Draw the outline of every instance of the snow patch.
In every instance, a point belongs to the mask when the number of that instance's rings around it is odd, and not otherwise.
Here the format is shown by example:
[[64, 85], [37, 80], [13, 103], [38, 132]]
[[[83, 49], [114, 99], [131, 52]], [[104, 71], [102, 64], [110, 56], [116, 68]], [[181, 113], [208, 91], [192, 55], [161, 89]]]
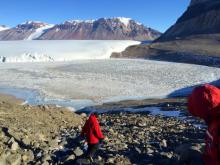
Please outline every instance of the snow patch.
[[0, 62], [10, 62], [14, 63], [19, 62], [51, 62], [55, 60], [51, 57], [47, 55], [43, 54], [33, 53], [34, 54], [29, 53], [25, 53], [19, 56], [15, 56], [11, 57], [0, 56]]
[[21, 24], [21, 25], [25, 25], [34, 24], [47, 24], [40, 21], [27, 21], [22, 23]]
[[47, 30], [54, 27], [54, 25], [50, 24], [52, 25], [46, 25], [39, 28], [35, 30], [36, 31], [32, 33], [28, 38], [24, 39], [25, 40], [34, 40], [38, 38]]
[[55, 31], [58, 32], [61, 30], [58, 28], [56, 28]]
[[181, 114], [180, 111], [165, 111], [161, 109], [163, 108], [157, 107], [147, 107], [143, 108], [125, 108], [113, 109], [115, 108], [111, 109], [112, 108], [108, 109], [101, 109], [97, 110], [94, 108], [89, 108], [83, 109], [80, 111], [79, 109], [79, 112], [84, 112], [89, 113], [96, 112], [101, 114], [103, 113], [107, 113], [124, 112], [137, 113], [144, 112], [149, 113], [151, 115], [156, 116], [158, 115], [166, 117], [180, 117]]
[[131, 20], [131, 18], [119, 17], [116, 18], [121, 22], [127, 27], [129, 24]]
[[[65, 21], [68, 23], [74, 24], [85, 23], [91, 23], [91, 24], [97, 20], [92, 19], [90, 20], [71, 20]], [[65, 23], [65, 22], [64, 22], [64, 23]]]
[[9, 28], [10, 27], [0, 26], [0, 31], [8, 30]]
[[160, 109], [162, 108], [152, 107], [147, 107], [149, 108], [137, 109], [137, 110], [141, 112], [150, 112], [150, 114], [155, 116], [159, 115], [167, 117], [180, 117], [180, 113], [181, 115], [180, 111], [165, 111]]

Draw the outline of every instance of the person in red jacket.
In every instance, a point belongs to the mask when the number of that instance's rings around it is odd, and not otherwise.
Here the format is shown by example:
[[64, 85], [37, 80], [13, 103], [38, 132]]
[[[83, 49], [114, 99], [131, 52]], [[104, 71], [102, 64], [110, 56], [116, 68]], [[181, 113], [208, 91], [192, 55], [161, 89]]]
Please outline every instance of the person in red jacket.
[[207, 84], [206, 85], [195, 88], [189, 98], [188, 103], [188, 108], [190, 113], [195, 116], [204, 119], [208, 127], [206, 134], [205, 143], [206, 141], [205, 151], [203, 157], [205, 165], [220, 165], [220, 89], [214, 86]]
[[88, 149], [86, 155], [91, 161], [94, 160], [92, 159], [96, 151], [98, 150], [100, 142], [104, 139], [104, 137], [99, 124], [97, 117], [98, 117], [97, 113], [92, 113], [89, 118], [86, 122], [83, 128], [82, 127], [81, 136], [84, 137], [85, 135], [88, 145]]

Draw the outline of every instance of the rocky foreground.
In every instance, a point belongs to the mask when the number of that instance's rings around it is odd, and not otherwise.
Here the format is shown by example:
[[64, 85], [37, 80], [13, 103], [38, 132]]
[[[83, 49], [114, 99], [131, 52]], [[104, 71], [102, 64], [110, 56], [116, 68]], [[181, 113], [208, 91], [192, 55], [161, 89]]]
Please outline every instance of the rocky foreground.
[[[68, 110], [51, 105], [43, 106], [20, 105], [21, 102], [11, 97], [0, 96], [0, 165], [14, 165], [37, 164], [41, 165], [60, 164], [117, 164], [121, 165], [132, 164], [201, 164], [200, 158], [203, 146], [204, 131], [204, 127], [200, 128], [194, 123], [201, 124], [201, 122], [193, 119], [186, 113], [186, 104], [184, 100], [179, 99], [178, 101], [174, 99], [157, 101], [153, 100], [124, 102], [112, 104], [108, 104], [96, 107], [87, 108], [82, 111], [95, 110], [102, 111], [111, 109], [120, 111], [113, 111], [106, 113], [99, 114], [100, 125], [102, 126], [103, 132], [106, 138], [95, 158], [93, 163], [91, 163], [87, 160], [82, 158], [84, 152], [84, 146], [79, 137], [80, 131], [87, 117], [85, 113], [76, 114]], [[151, 107], [156, 105], [164, 110], [180, 110], [183, 118], [167, 117], [160, 115], [156, 116], [152, 115], [147, 112], [139, 112], [133, 113], [124, 111], [123, 113], [119, 110], [128, 106], [132, 108]]]

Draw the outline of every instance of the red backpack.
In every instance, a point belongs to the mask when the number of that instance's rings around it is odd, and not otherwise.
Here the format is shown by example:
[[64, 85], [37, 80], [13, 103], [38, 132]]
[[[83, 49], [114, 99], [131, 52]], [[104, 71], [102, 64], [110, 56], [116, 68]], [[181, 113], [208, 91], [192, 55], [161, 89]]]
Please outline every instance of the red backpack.
[[188, 109], [191, 114], [197, 117], [199, 117], [205, 120], [208, 126], [208, 129], [206, 133], [206, 138], [205, 140], [206, 144], [205, 151], [203, 156], [205, 164], [206, 165], [220, 165], [220, 135], [220, 89], [211, 85], [207, 84], [206, 85], [195, 88], [189, 98], [188, 103]]

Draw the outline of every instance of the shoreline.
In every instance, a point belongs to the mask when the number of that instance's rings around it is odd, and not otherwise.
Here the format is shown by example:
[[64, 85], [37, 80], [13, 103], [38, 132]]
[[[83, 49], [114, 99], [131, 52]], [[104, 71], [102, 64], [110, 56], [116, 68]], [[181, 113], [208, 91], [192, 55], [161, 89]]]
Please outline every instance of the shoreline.
[[[97, 103], [93, 102], [93, 104], [83, 106], [82, 105], [80, 109], [75, 109], [75, 108], [71, 106], [66, 106], [68, 105], [68, 100], [63, 100], [63, 103], [66, 103], [67, 105], [60, 105], [59, 102], [62, 99], [51, 99], [54, 100], [53, 103], [47, 103], [46, 100], [43, 104], [43, 101], [39, 101], [39, 104], [31, 102], [29, 102], [28, 98], [35, 99], [32, 97], [39, 97], [40, 100], [44, 100], [36, 91], [32, 90], [22, 89], [16, 88], [5, 88], [6, 92], [4, 92], [0, 91], [0, 99], [3, 99], [7, 101], [18, 103], [22, 105], [28, 104], [31, 105], [53, 105], [65, 108], [72, 109], [73, 112], [81, 111], [82, 110], [91, 107], [98, 108], [104, 108], [104, 109], [108, 108], [112, 109], [113, 108], [126, 108], [138, 106], [146, 106], [151, 106], [168, 102], [184, 102], [186, 101], [186, 97], [182, 96], [183, 97], [158, 97], [154, 98], [140, 97], [139, 98], [135, 97], [126, 98], [118, 101], [113, 99], [107, 99], [110, 101], [104, 101], [101, 103]], [[70, 102], [79, 101], [81, 100], [69, 100]], [[22, 93], [14, 93], [18, 91]], [[22, 92], [27, 92], [23, 95]], [[6, 90], [12, 90], [9, 92]], [[28, 96], [29, 93], [32, 96]], [[58, 104], [54, 103], [57, 101]], [[11, 91], [15, 90], [12, 93]]]
[[148, 114], [154, 116], [160, 116], [170, 118], [175, 118], [179, 120], [185, 120], [185, 121], [190, 123], [199, 128], [204, 128], [207, 126], [201, 121], [199, 121], [195, 119], [191, 119], [191, 115], [188, 113], [187, 108], [187, 98], [185, 97], [170, 98], [156, 99], [133, 100], [126, 100], [122, 101], [105, 103], [98, 105], [88, 106], [83, 108], [79, 110], [76, 110], [71, 107], [61, 106], [59, 106], [55, 104], [44, 104], [34, 105], [26, 104], [24, 100], [17, 98], [13, 95], [5, 94], [0, 93], [0, 100], [2, 103], [6, 102], [10, 104], [30, 107], [28, 106], [41, 107], [56, 107], [58, 108], [67, 110], [73, 113], [80, 114], [87, 114], [87, 117], [91, 112], [96, 112], [101, 115], [104, 114], [117, 114], [121, 113], [136, 114]]
[[2, 93], [0, 93], [0, 100], [4, 102], [7, 102], [12, 103], [12, 102], [19, 105], [22, 105], [25, 101], [16, 97], [16, 96], [11, 95]]

